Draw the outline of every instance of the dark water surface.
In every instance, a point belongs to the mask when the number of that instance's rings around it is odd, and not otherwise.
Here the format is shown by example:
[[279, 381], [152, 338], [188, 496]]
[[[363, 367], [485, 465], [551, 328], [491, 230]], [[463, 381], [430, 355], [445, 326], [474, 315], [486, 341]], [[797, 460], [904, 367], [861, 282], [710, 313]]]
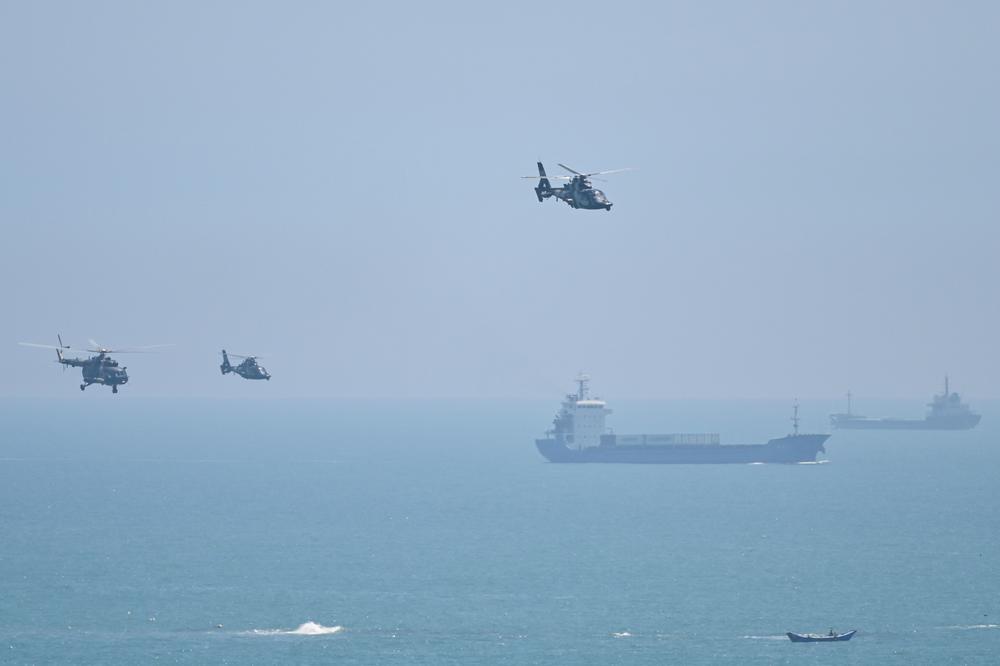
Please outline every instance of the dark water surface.
[[[7, 400], [0, 407], [0, 662], [20, 664], [251, 663], [341, 664], [998, 663], [1000, 647], [1000, 404], [973, 402], [985, 418], [973, 432], [837, 432], [827, 445], [828, 464], [691, 466], [559, 465], [544, 463], [532, 446], [558, 405], [545, 402], [289, 402], [144, 400], [95, 394], [57, 402]], [[621, 432], [719, 431], [727, 442], [760, 441], [789, 431], [785, 403], [705, 402], [617, 402], [610, 423]], [[850, 644], [798, 645], [784, 639], [784, 631], [824, 631], [859, 629]], [[821, 430], [837, 404], [804, 403], [806, 430]], [[869, 412], [919, 416], [920, 404], [866, 404]]]

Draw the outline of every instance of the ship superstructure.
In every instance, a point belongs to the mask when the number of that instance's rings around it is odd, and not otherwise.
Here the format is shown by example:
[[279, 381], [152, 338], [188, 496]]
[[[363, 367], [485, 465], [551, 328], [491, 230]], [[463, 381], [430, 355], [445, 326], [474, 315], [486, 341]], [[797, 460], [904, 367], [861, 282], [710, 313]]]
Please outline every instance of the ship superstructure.
[[949, 379], [946, 375], [943, 394], [934, 395], [932, 401], [927, 404], [928, 411], [924, 419], [878, 418], [868, 417], [852, 413], [851, 402], [851, 393], [847, 394], [848, 401], [847, 412], [831, 415], [831, 424], [834, 428], [851, 429], [914, 429], [953, 430], [971, 429], [977, 425], [981, 419], [981, 415], [972, 411], [970, 407], [962, 401], [959, 394], [950, 390]]
[[599, 446], [606, 429], [605, 424], [606, 416], [612, 413], [603, 400], [589, 397], [589, 376], [581, 375], [575, 380], [578, 386], [577, 394], [566, 394], [559, 411], [553, 421], [553, 428], [546, 433], [563, 440], [569, 447], [579, 449]]
[[606, 417], [612, 413], [605, 401], [589, 395], [588, 387], [589, 377], [582, 375], [576, 380], [578, 387], [577, 393], [566, 395], [544, 439], [535, 440], [540, 453], [551, 462], [688, 463], [762, 463], [769, 462], [792, 463], [815, 461], [829, 435], [823, 434], [798, 434], [797, 407], [794, 433], [762, 444], [722, 444], [719, 433], [625, 434], [616, 434], [608, 431], [605, 424]]

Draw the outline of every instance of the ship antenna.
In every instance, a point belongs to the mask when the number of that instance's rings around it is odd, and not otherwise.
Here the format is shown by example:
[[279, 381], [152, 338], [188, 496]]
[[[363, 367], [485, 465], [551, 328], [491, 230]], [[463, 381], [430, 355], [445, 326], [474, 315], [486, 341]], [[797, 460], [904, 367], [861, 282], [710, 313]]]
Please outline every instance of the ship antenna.
[[793, 415], [792, 419], [794, 436], [797, 436], [799, 432], [799, 418], [798, 414], [799, 408], [799, 403], [796, 397], [793, 407]]
[[588, 390], [587, 384], [590, 379], [589, 375], [582, 373], [580, 373], [575, 381], [577, 382], [579, 387], [578, 392], [578, 400], [585, 400]]
[[946, 373], [945, 380], [945, 397], [947, 397], [950, 395], [949, 388], [949, 378], [947, 374]]
[[847, 415], [850, 416], [851, 414], [851, 404], [852, 394], [850, 390], [849, 390], [846, 395], [847, 399]]

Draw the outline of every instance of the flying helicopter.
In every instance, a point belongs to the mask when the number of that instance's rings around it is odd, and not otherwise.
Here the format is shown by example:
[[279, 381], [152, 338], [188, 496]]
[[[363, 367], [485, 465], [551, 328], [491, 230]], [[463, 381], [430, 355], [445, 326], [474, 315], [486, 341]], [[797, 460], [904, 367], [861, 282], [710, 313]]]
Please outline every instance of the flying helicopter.
[[[603, 209], [610, 211], [613, 204], [606, 197], [603, 192], [592, 185], [590, 177], [615, 173], [632, 170], [628, 168], [588, 173], [582, 173], [560, 163], [559, 166], [575, 175], [571, 176], [547, 176], [542, 163], [537, 162], [539, 185], [534, 188], [539, 202], [554, 196], [563, 201], [573, 208], [594, 210]], [[551, 185], [549, 178], [568, 181], [565, 185], [554, 189]], [[522, 176], [522, 178], [536, 178], [536, 176]]]
[[271, 377], [264, 367], [260, 366], [254, 356], [244, 356], [233, 354], [233, 358], [240, 358], [244, 360], [234, 367], [230, 362], [228, 353], [223, 348], [222, 352], [223, 362], [220, 367], [221, 371], [223, 375], [233, 372], [246, 379], [257, 380], [269, 380]]
[[[110, 353], [152, 353], [155, 348], [171, 345], [156, 345], [134, 348], [108, 349], [101, 346], [93, 340], [89, 341], [93, 347], [81, 349], [62, 344], [61, 335], [56, 335], [60, 345], [56, 346], [31, 343], [18, 343], [24, 346], [55, 349], [57, 354], [57, 362], [66, 367], [80, 367], [82, 371], [83, 382], [80, 386], [81, 391], [91, 384], [110, 386], [113, 394], [117, 394], [119, 386], [126, 384], [129, 380], [125, 366], [119, 366], [119, 362], [109, 357]], [[65, 350], [84, 351], [97, 354], [88, 358], [66, 358], [63, 354]]]

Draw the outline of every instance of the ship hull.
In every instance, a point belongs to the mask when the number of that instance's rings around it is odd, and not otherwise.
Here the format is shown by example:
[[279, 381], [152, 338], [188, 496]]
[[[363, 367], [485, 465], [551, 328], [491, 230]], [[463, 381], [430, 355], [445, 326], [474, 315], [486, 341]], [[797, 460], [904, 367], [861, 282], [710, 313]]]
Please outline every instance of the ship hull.
[[965, 418], [935, 419], [910, 420], [906, 419], [880, 418], [833, 418], [830, 423], [834, 428], [841, 429], [916, 430], [965, 430], [973, 428], [979, 423], [981, 416], [976, 413]]
[[620, 463], [643, 464], [714, 464], [791, 463], [814, 462], [819, 452], [825, 452], [824, 444], [830, 435], [821, 434], [789, 435], [763, 444], [727, 445], [605, 446], [597, 446], [581, 449], [569, 449], [563, 441], [555, 439], [536, 439], [536, 446], [541, 454], [550, 462], [565, 463]]
[[800, 634], [793, 632], [787, 632], [786, 635], [792, 642], [829, 642], [848, 641], [856, 634], [856, 629], [842, 634], [832, 634], [828, 635], [818, 634]]

